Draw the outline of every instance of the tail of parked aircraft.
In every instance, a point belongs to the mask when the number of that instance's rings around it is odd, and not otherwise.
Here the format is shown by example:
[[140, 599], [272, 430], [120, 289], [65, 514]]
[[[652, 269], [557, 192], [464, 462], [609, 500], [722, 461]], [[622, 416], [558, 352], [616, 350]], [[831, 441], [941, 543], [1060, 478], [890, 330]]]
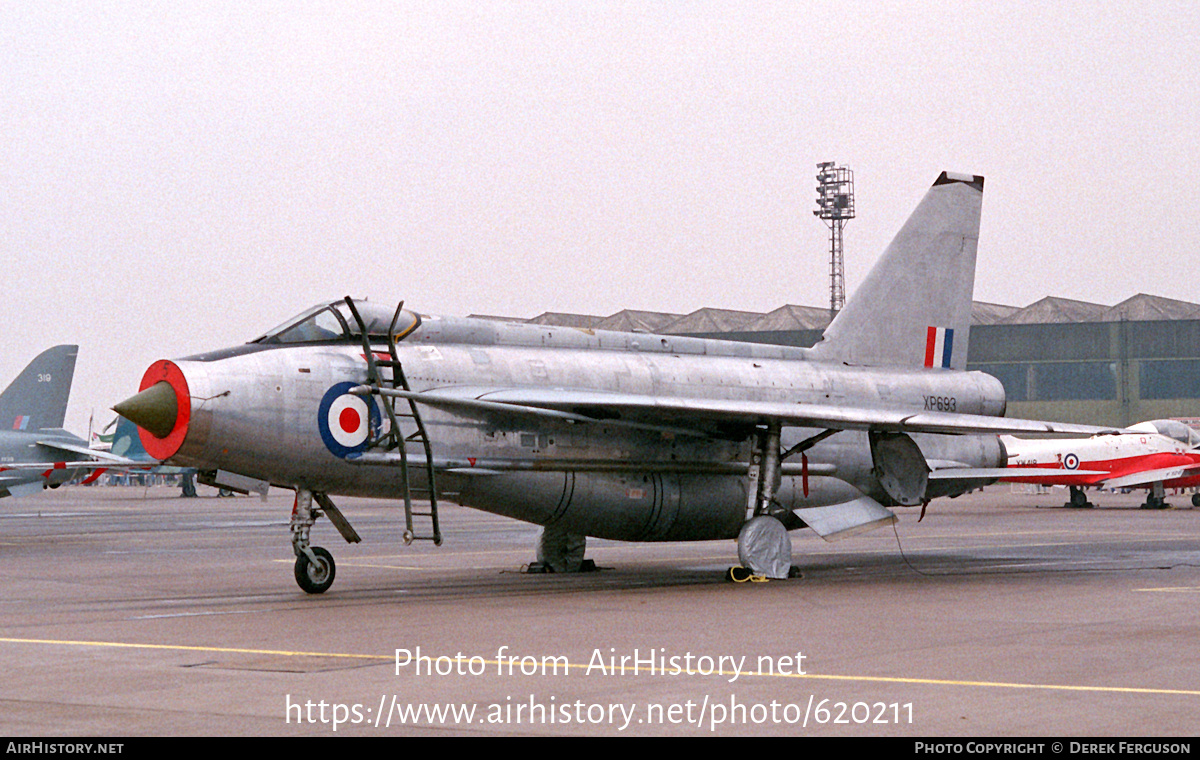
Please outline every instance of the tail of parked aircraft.
[[942, 172], [873, 268], [824, 333], [823, 340], [812, 349], [814, 358], [857, 365], [925, 366], [964, 370], [966, 363], [984, 177]]
[[116, 426], [111, 441], [111, 453], [137, 461], [156, 462], [146, 451], [140, 440], [137, 426], [125, 417], [119, 415], [114, 421]]
[[63, 427], [78, 351], [78, 345], [61, 345], [46, 350], [32, 361], [10, 384], [0, 396], [0, 430], [33, 430]]

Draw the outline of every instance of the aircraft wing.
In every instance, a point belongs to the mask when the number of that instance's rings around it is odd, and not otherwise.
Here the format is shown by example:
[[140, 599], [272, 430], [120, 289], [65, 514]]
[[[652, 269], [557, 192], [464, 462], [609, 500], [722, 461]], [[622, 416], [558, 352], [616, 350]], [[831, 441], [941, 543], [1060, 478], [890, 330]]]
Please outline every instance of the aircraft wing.
[[24, 470], [42, 470], [65, 469], [78, 470], [97, 469], [116, 470], [135, 469], [148, 470], [155, 467], [155, 463], [130, 461], [121, 463], [98, 460], [59, 460], [55, 461], [8, 463], [0, 465], [0, 472]]
[[[72, 470], [103, 469], [120, 469], [123, 465], [116, 465], [110, 462], [91, 460], [69, 461], [60, 460], [56, 461], [10, 463], [0, 465], [0, 473], [7, 471], [39, 470], [44, 471], [68, 469]], [[144, 463], [130, 463], [131, 467], [135, 465], [144, 468], [152, 466]]]
[[[36, 444], [49, 448], [88, 456], [101, 461], [97, 463], [107, 467], [143, 467], [156, 465], [157, 461], [140, 461], [131, 459], [100, 450], [92, 449], [82, 446], [51, 440], [39, 440]], [[80, 462], [78, 463], [67, 463], [73, 466], [91, 464], [88, 462]]]
[[158, 464], [154, 461], [140, 461], [66, 442], [51, 440], [38, 440], [37, 445], [53, 450], [87, 456], [90, 459], [22, 462], [6, 463], [0, 466], [0, 473], [7, 471], [44, 471], [68, 469], [73, 470], [85, 470], [106, 469], [115, 470], [138, 469], [150, 469]]
[[1187, 475], [1194, 474], [1200, 469], [1200, 463], [1191, 464], [1145, 471], [1134, 473], [1103, 481], [1102, 486], [1106, 488], [1119, 488], [1146, 487], [1158, 482], [1170, 481]]
[[1110, 475], [1109, 471], [1101, 470], [1074, 470], [1028, 467], [971, 468], [964, 465], [939, 467], [935, 463], [929, 462], [933, 470], [929, 476], [931, 480], [946, 480], [1009, 479], [1044, 485], [1077, 485], [1081, 477], [1093, 479], [1088, 485], [1101, 484], [1103, 476]]
[[578, 423], [598, 423], [705, 437], [729, 437], [720, 431], [777, 422], [783, 426], [921, 433], [963, 434], [1086, 435], [1115, 431], [1109, 428], [978, 415], [784, 402], [659, 396], [584, 390], [533, 388], [477, 388], [455, 387], [419, 392], [359, 385], [353, 392], [364, 395], [374, 392], [405, 399], [469, 416], [500, 415], [550, 417]]

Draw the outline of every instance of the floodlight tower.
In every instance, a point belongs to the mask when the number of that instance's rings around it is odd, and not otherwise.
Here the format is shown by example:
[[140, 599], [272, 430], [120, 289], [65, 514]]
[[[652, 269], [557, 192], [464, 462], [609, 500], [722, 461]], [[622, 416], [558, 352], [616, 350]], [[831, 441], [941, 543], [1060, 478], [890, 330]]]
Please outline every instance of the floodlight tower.
[[831, 321], [844, 304], [845, 298], [843, 251], [843, 228], [846, 222], [855, 216], [853, 181], [853, 173], [847, 166], [837, 167], [834, 162], [818, 163], [817, 209], [813, 213], [824, 221], [830, 229], [830, 285], [831, 289], [830, 312]]

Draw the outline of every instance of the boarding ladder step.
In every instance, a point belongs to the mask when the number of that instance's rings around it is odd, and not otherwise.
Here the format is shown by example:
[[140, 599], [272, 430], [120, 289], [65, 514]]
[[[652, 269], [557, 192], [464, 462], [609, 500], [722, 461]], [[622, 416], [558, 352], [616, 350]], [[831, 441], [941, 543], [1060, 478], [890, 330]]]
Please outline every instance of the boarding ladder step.
[[[384, 388], [385, 377], [380, 373], [380, 367], [391, 369], [390, 377], [386, 378], [387, 386], [394, 390], [412, 392], [397, 353], [396, 326], [403, 309], [403, 300], [397, 307], [387, 334], [389, 359], [380, 359], [375, 356], [365, 324], [352, 299], [347, 295], [345, 301], [360, 330], [368, 369], [367, 382], [381, 401], [389, 421], [389, 431], [368, 444], [368, 449], [380, 448], [384, 451], [398, 450], [400, 454], [406, 525], [404, 540], [407, 545], [416, 540], [428, 540], [439, 546], [442, 542], [438, 512], [437, 491], [431, 442], [416, 402], [412, 398], [400, 399], [377, 392]], [[406, 443], [420, 442], [424, 450], [424, 459], [428, 488], [414, 487], [411, 483]], [[415, 511], [413, 505], [414, 494], [427, 494], [429, 511]], [[399, 419], [411, 419], [415, 425], [415, 431], [407, 436], [402, 433]], [[428, 522], [419, 534], [414, 518], [427, 518]]]

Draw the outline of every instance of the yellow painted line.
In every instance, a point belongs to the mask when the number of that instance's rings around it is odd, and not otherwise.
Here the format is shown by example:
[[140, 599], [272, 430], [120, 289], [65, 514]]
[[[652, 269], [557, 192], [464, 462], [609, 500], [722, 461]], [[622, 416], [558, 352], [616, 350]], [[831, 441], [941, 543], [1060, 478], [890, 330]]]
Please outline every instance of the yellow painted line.
[[1193, 593], [1200, 592], [1200, 587], [1163, 587], [1161, 588], [1150, 588], [1136, 589], [1136, 591], [1153, 592], [1191, 592]]
[[[820, 674], [775, 673], [750, 671], [738, 673], [734, 671], [718, 670], [703, 673], [693, 670], [680, 670], [679, 674], [731, 677], [730, 676], [895, 684], [1081, 692], [1170, 695], [1200, 697], [1200, 690], [1169, 689], [1145, 687], [1126, 687], [979, 681], [948, 679]], [[69, 640], [0, 638], [0, 643], [177, 651], [338, 658], [395, 662], [395, 655], [381, 655], [200, 646]], [[496, 667], [499, 673], [502, 668], [521, 669], [521, 657], [501, 661], [474, 658], [475, 662]], [[674, 668], [662, 669], [642, 668], [646, 675], [676, 674]], [[584, 671], [593, 666], [576, 663], [558, 665], [567, 670]], [[454, 658], [433, 657], [434, 664], [446, 658], [452, 663]], [[537, 668], [542, 669], [542, 661], [538, 660]]]
[[394, 657], [377, 655], [344, 653], [327, 653], [303, 651], [273, 650], [206, 646], [151, 644], [119, 642], [40, 639], [0, 638], [0, 643], [30, 644], [68, 646], [157, 650], [268, 655], [322, 657], [392, 661]]

